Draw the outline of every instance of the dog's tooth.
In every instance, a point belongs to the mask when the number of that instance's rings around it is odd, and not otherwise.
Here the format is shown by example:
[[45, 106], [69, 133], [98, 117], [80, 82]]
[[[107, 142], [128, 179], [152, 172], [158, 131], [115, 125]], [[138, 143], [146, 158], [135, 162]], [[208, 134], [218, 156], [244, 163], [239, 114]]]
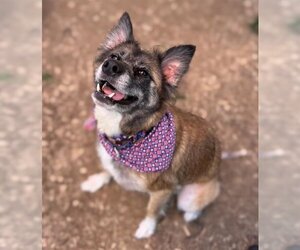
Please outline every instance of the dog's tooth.
[[106, 81], [102, 87], [102, 89], [107, 85]]
[[100, 90], [100, 84], [98, 83], [96, 89], [98, 93]]
[[108, 95], [109, 98], [111, 98], [116, 94], [114, 93], [110, 93], [112, 94]]

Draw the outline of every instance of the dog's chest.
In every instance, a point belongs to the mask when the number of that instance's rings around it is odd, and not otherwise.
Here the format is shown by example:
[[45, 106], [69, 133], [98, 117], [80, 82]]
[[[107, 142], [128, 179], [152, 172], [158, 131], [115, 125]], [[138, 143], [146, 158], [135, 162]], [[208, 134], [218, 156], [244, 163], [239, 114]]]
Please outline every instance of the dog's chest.
[[[103, 168], [112, 175], [116, 182], [123, 187], [129, 190], [133, 190], [145, 192], [146, 190], [145, 180], [143, 179], [132, 170], [126, 167], [121, 165], [113, 160], [112, 158], [100, 143], [97, 148], [98, 153], [102, 163]], [[120, 126], [120, 122], [122, 118], [121, 114], [112, 110], [108, 110], [104, 107], [96, 106], [94, 111], [95, 117], [97, 121], [97, 129], [102, 132], [109, 136], [117, 135], [121, 133]]]
[[129, 169], [117, 163], [114, 163], [115, 168], [114, 169], [111, 174], [113, 175], [116, 182], [123, 187], [128, 190], [133, 190], [142, 192], [146, 192], [146, 186], [143, 180], [139, 177], [133, 173], [132, 173], [134, 170]]
[[126, 167], [121, 165], [113, 160], [111, 156], [107, 153], [104, 147], [100, 144], [98, 146], [98, 153], [102, 163], [102, 167], [113, 176], [114, 180], [120, 185], [126, 189], [131, 190], [146, 192], [146, 187], [145, 180], [138, 175], [132, 170]]
[[120, 127], [120, 123], [122, 118], [121, 114], [115, 111], [109, 110], [104, 107], [103, 107], [96, 105], [95, 108], [94, 112], [95, 118], [97, 121], [97, 129], [102, 132], [109, 136], [117, 135], [121, 133]]

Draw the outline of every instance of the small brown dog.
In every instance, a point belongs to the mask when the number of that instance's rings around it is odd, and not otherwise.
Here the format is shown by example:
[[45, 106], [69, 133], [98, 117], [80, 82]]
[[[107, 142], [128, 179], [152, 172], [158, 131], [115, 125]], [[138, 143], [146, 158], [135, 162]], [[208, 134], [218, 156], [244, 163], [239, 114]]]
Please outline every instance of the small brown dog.
[[102, 162], [103, 172], [89, 177], [81, 186], [84, 191], [94, 192], [113, 179], [126, 189], [147, 192], [150, 196], [146, 215], [140, 224], [135, 234], [135, 238], [145, 238], [150, 236], [154, 233], [158, 219], [172, 194], [178, 193], [178, 208], [184, 212], [184, 218], [187, 222], [197, 219], [203, 209], [217, 198], [219, 193], [218, 170], [220, 162], [220, 146], [212, 130], [205, 120], [182, 110], [174, 106], [176, 88], [183, 75], [187, 72], [191, 60], [195, 51], [195, 45], [182, 45], [171, 48], [164, 52], [142, 50], [134, 38], [129, 14], [124, 13], [117, 24], [108, 35], [95, 62], [95, 90], [92, 95], [95, 106], [94, 115], [96, 120], [100, 138], [97, 149]]

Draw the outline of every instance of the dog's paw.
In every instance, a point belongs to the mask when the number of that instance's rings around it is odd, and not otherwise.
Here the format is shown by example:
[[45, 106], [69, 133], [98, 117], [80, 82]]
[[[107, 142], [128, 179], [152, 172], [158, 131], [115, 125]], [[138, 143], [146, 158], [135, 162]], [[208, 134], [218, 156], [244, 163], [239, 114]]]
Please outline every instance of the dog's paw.
[[88, 177], [88, 179], [81, 183], [81, 190], [87, 192], [95, 192], [101, 188], [110, 181], [111, 177], [108, 173], [104, 172], [101, 173], [92, 175]]
[[201, 215], [201, 211], [195, 211], [193, 212], [185, 212], [184, 215], [184, 220], [187, 222], [191, 222], [195, 220]]
[[142, 221], [141, 221], [138, 228], [135, 233], [135, 237], [138, 239], [147, 238], [151, 236], [155, 231], [157, 223], [156, 219], [155, 218], [147, 217]]

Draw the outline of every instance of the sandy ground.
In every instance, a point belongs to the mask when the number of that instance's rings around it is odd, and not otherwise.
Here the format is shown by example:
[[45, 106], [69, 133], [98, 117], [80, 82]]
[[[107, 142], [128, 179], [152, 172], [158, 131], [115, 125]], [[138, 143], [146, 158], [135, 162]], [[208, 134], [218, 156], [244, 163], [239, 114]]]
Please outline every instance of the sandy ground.
[[[244, 249], [258, 242], [257, 155], [257, 36], [250, 27], [257, 13], [257, 1], [224, 0], [186, 1], [100, 1], [49, 1], [43, 1], [43, 243], [44, 249], [76, 250], [109, 249], [218, 249]], [[90, 96], [93, 87], [92, 78], [92, 62], [97, 48], [107, 32], [125, 9], [132, 17], [136, 37], [146, 49], [157, 45], [164, 48], [183, 43], [192, 43], [197, 45], [197, 51], [192, 63], [190, 71], [180, 89], [181, 97], [176, 104], [182, 108], [204, 117], [214, 125], [226, 151], [232, 152], [243, 149], [247, 151], [247, 156], [237, 159], [225, 160], [222, 164], [222, 193], [218, 200], [204, 212], [203, 216], [195, 223], [188, 225], [184, 223], [182, 217], [172, 203], [167, 217], [159, 225], [156, 233], [152, 238], [138, 241], [132, 237], [139, 222], [143, 217], [147, 199], [145, 195], [134, 192], [128, 192], [113, 183], [94, 194], [83, 193], [80, 189], [80, 183], [90, 175], [99, 172], [100, 164], [96, 155], [95, 146], [96, 137], [94, 133], [87, 133], [82, 128], [83, 121], [89, 114], [92, 106]]]

